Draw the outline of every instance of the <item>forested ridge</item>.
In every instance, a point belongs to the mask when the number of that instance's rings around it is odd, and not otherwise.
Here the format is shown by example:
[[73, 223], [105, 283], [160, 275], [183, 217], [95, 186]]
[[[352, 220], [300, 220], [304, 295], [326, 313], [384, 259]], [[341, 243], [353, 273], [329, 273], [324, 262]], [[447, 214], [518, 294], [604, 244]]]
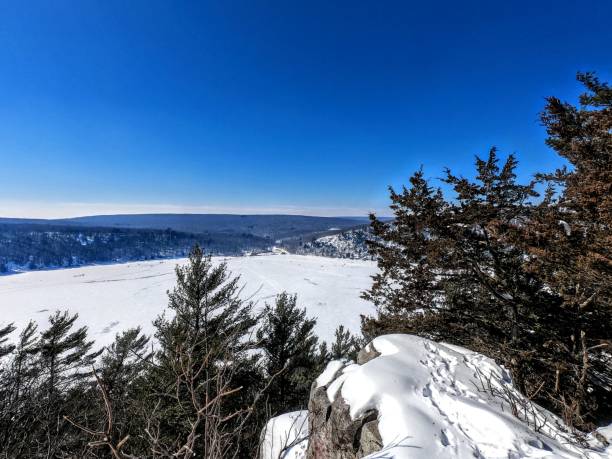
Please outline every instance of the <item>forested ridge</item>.
[[196, 242], [208, 252], [215, 255], [241, 255], [246, 251], [267, 250], [273, 242], [269, 239], [246, 233], [230, 233], [210, 232], [195, 234], [170, 230], [81, 227], [41, 224], [0, 224], [0, 273], [15, 270], [78, 266], [95, 263], [118, 262], [164, 258], [185, 257]]

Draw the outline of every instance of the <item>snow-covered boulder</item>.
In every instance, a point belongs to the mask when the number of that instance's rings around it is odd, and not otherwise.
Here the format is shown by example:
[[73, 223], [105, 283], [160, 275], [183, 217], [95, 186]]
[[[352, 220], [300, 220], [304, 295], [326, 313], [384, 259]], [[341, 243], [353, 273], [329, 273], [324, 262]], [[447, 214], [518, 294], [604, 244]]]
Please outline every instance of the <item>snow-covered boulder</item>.
[[[487, 357], [457, 346], [441, 344], [410, 335], [389, 335], [374, 339], [360, 354], [358, 363], [333, 361], [313, 385], [309, 407], [309, 434], [307, 458], [411, 458], [424, 459], [447, 458], [586, 458], [593, 459], [612, 458], [612, 448], [594, 440], [590, 442], [592, 447], [579, 446], [559, 418], [523, 397], [514, 387], [508, 372]], [[609, 430], [601, 429], [600, 434], [609, 435]]]
[[287, 413], [270, 419], [267, 423], [261, 435], [260, 450], [260, 459], [302, 459], [306, 457], [306, 453], [308, 434], [308, 410]]

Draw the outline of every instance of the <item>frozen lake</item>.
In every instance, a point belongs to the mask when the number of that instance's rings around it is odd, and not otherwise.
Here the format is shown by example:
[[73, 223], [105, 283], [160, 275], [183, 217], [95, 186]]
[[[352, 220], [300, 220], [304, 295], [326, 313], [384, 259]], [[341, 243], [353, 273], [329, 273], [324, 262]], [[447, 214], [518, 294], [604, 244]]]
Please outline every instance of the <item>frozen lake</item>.
[[[79, 313], [79, 324], [88, 326], [90, 335], [100, 345], [108, 344], [119, 331], [140, 325], [147, 334], [152, 332], [152, 320], [167, 307], [167, 290], [172, 289], [175, 283], [174, 267], [186, 260], [176, 260], [163, 260], [22, 273], [0, 277], [0, 325], [12, 322], [20, 329], [31, 319], [45, 326], [49, 314], [59, 309]], [[285, 291], [298, 294], [298, 306], [307, 309], [308, 316], [317, 318], [316, 331], [320, 338], [331, 342], [336, 327], [341, 324], [357, 333], [360, 327], [360, 314], [374, 313], [374, 306], [360, 298], [360, 293], [371, 285], [370, 277], [378, 270], [372, 261], [338, 259], [312, 256], [284, 255], [247, 257], [214, 257], [215, 262], [226, 261], [231, 272], [241, 278], [240, 284], [244, 286], [241, 297], [253, 299], [259, 308], [266, 302], [272, 302], [276, 294]]]

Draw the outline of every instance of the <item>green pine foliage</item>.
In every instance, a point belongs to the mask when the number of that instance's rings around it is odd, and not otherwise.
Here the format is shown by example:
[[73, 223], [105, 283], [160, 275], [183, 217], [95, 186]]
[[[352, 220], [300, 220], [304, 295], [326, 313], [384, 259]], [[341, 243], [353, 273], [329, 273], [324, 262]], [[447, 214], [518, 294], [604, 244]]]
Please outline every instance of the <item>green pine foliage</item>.
[[154, 414], [149, 421], [156, 426], [156, 434], [151, 437], [152, 445], [163, 454], [176, 454], [191, 450], [201, 451], [205, 457], [231, 457], [242, 436], [241, 424], [249, 410], [245, 387], [241, 383], [247, 374], [251, 377], [255, 362], [249, 351], [254, 347], [251, 338], [256, 320], [252, 313], [252, 305], [239, 299], [239, 277], [231, 278], [224, 263], [214, 265], [210, 257], [205, 255], [197, 244], [190, 253], [188, 265], [176, 268], [177, 285], [169, 295], [169, 307], [173, 316], [161, 315], [154, 323], [156, 330], [155, 336], [159, 344], [151, 377], [151, 393], [164, 394], [149, 408]]
[[313, 331], [315, 321], [305, 317], [305, 311], [297, 307], [297, 298], [283, 293], [259, 315], [253, 314], [253, 305], [240, 299], [239, 279], [231, 275], [224, 264], [216, 264], [195, 245], [187, 264], [176, 268], [177, 285], [169, 294], [169, 311], [155, 319], [155, 339], [151, 341], [138, 327], [118, 334], [113, 344], [95, 353], [85, 327], [77, 327], [78, 316], [59, 311], [49, 318], [49, 327], [39, 332], [31, 322], [14, 341], [10, 339], [15, 327], [9, 325], [0, 330], [0, 446], [0, 457], [114, 457], [181, 457], [234, 458], [251, 457], [258, 448], [260, 431], [270, 415], [306, 406], [311, 382], [330, 357], [325, 346], [319, 346]]
[[9, 324], [0, 329], [0, 358], [5, 356], [9, 354], [14, 350], [14, 346], [8, 342], [8, 337], [15, 329], [14, 324]]
[[257, 332], [258, 345], [263, 352], [265, 376], [270, 379], [270, 384], [266, 391], [266, 396], [273, 415], [304, 408], [307, 403], [311, 383], [318, 369], [317, 360], [317, 337], [312, 333], [317, 320], [306, 318], [306, 309], [300, 309], [297, 305], [297, 297], [282, 293], [277, 297], [274, 305], [265, 305], [261, 325]]
[[79, 316], [60, 311], [49, 317], [49, 327], [40, 333], [32, 322], [22, 331], [12, 351], [3, 361], [3, 370], [0, 376], [0, 437], [3, 457], [60, 457], [68, 451], [82, 455], [86, 449], [86, 442], [66, 418], [82, 419], [87, 417], [91, 400], [83, 394], [91, 387], [88, 381], [92, 375], [93, 365], [100, 352], [92, 352], [93, 342], [87, 340], [87, 327], [74, 328]]
[[334, 360], [345, 359], [356, 361], [357, 354], [362, 344], [367, 344], [351, 334], [349, 330], [345, 329], [343, 325], [340, 325], [335, 331], [335, 339], [332, 344], [330, 358]]
[[[149, 337], [142, 334], [141, 329], [137, 327], [117, 334], [114, 343], [107, 347], [101, 357], [97, 371], [100, 381], [95, 383], [99, 386], [89, 390], [94, 393], [95, 399], [102, 403], [100, 392], [104, 390], [112, 410], [112, 429], [107, 433], [111, 444], [119, 444], [121, 440], [129, 436], [124, 452], [135, 451], [145, 451], [148, 446], [142, 435], [133, 435], [137, 432], [143, 432], [146, 426], [141, 415], [148, 387], [147, 382], [147, 376], [153, 364]], [[103, 425], [98, 421], [98, 427], [104, 429]], [[97, 413], [102, 409], [98, 406]]]

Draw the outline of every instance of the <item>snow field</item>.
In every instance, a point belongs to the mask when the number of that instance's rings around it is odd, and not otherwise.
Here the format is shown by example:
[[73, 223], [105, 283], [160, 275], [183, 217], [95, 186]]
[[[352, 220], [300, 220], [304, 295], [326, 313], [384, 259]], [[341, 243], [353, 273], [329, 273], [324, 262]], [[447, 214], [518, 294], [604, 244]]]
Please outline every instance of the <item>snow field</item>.
[[[88, 325], [91, 339], [101, 346], [112, 342], [116, 333], [140, 325], [146, 334], [153, 333], [152, 320], [167, 307], [167, 292], [175, 286], [174, 267], [186, 260], [161, 260], [44, 271], [27, 272], [0, 277], [0, 325], [12, 322], [21, 330], [31, 318], [44, 327], [48, 316], [58, 309], [79, 313], [79, 325]], [[297, 292], [299, 306], [307, 309], [308, 316], [318, 318], [315, 331], [321, 339], [331, 341], [336, 327], [341, 324], [358, 333], [360, 325], [359, 314], [373, 313], [373, 306], [360, 298], [360, 293], [371, 285], [370, 276], [376, 272], [375, 263], [367, 261], [336, 259], [312, 256], [283, 255], [244, 257], [213, 257], [215, 263], [225, 261], [231, 274], [240, 276], [241, 297], [255, 302], [258, 309], [266, 302], [272, 303], [276, 295], [285, 290], [292, 294]]]

